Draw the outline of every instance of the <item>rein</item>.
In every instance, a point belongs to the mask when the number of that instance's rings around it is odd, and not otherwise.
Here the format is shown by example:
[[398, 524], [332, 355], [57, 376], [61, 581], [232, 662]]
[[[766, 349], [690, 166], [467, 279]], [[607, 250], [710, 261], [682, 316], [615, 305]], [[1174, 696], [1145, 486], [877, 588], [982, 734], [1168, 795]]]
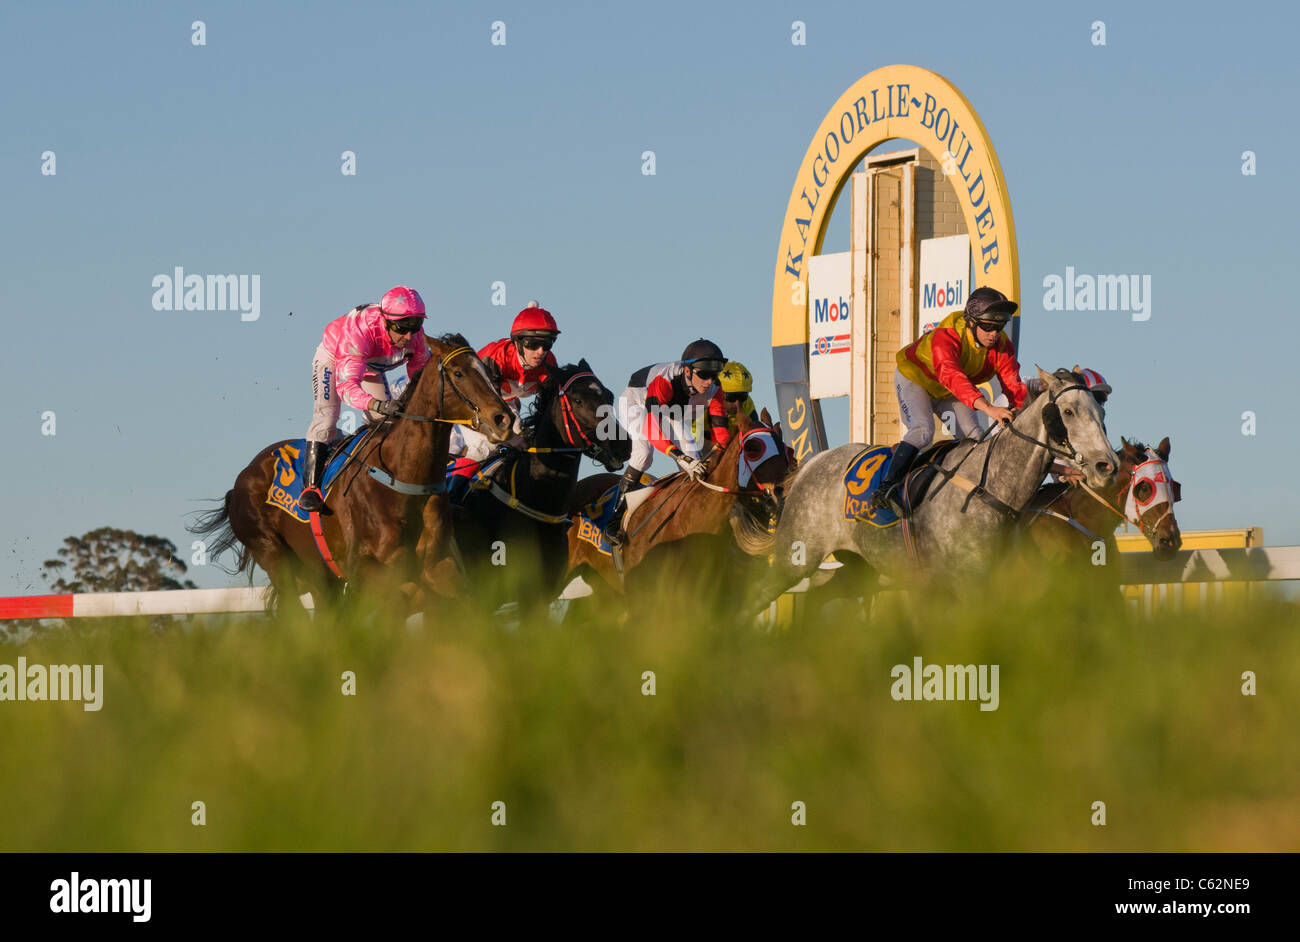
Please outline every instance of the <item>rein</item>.
[[[958, 472], [975, 449], [969, 449], [953, 469], [936, 468], [936, 474], [944, 476], [944, 483], [952, 483], [968, 495], [960, 510], [965, 513], [972, 497], [978, 497], [989, 507], [1013, 521], [1017, 521], [1025, 511], [1025, 507], [1032, 498], [1032, 494], [1020, 508], [1014, 508], [992, 494], [987, 488], [988, 471], [993, 451], [997, 443], [995, 439], [985, 451], [979, 482], [973, 482]], [[1002, 430], [1047, 451], [1052, 455], [1076, 462], [1079, 454], [1073, 450], [1067, 434], [1062, 444], [1072, 451], [1065, 451], [1054, 447], [1048, 430], [1049, 441], [1041, 441], [1016, 429], [1013, 424], [1007, 424]], [[1087, 391], [1086, 387], [1080, 384], [1071, 384], [1054, 393], [1048, 392], [1049, 401], [1044, 410], [1050, 407], [1055, 408], [1056, 397], [1077, 389]], [[982, 435], [978, 444], [982, 443], [991, 436], [996, 426], [992, 425]]]
[[[563, 422], [560, 430], [572, 447], [502, 446], [519, 454], [556, 454], [593, 452], [598, 446], [599, 442], [592, 442], [583, 429], [568, 398], [568, 389], [573, 382], [581, 378], [596, 378], [592, 372], [585, 371], [573, 374], [558, 390]], [[542, 523], [571, 525], [572, 521], [567, 514], [549, 514], [531, 507], [518, 500], [516, 478], [518, 466], [517, 460], [511, 467], [509, 492], [495, 481], [496, 463], [477, 472], [472, 487], [486, 491], [506, 506]], [[569, 426], [576, 430], [584, 445], [579, 446]]]
[[420, 415], [404, 411], [394, 412], [391, 417], [405, 418], [416, 422], [437, 422], [473, 426], [478, 424], [480, 411], [477, 405], [462, 393], [447, 372], [447, 368], [451, 360], [466, 353], [474, 352], [469, 346], [462, 346], [454, 349], [441, 358], [438, 365], [439, 387], [438, 402], [442, 402], [445, 396], [445, 386], [449, 385], [458, 398], [474, 412], [473, 419], [450, 419]]
[[[473, 419], [446, 419], [439, 417], [428, 417], [400, 410], [385, 416], [381, 422], [366, 433], [378, 437], [377, 446], [381, 449], [387, 438], [386, 433], [393, 418], [404, 418], [418, 422], [472, 425], [478, 424], [480, 410], [477, 405], [462, 393], [447, 372], [448, 365], [453, 359], [466, 353], [474, 353], [470, 346], [459, 346], [442, 356], [438, 364], [439, 388], [437, 400], [440, 406], [445, 397], [445, 388], [448, 384], [453, 391], [474, 413]], [[360, 457], [358, 446], [335, 475], [338, 480], [350, 464], [359, 463], [372, 479], [398, 493], [410, 496], [427, 496], [446, 492], [446, 478], [432, 484], [414, 484], [396, 479], [390, 472], [364, 462]]]
[[[1150, 526], [1143, 523], [1140, 512], [1136, 514], [1137, 519], [1133, 519], [1126, 513], [1118, 509], [1117, 504], [1138, 480], [1136, 472], [1142, 465], [1138, 464], [1130, 473], [1129, 481], [1116, 494], [1116, 505], [1113, 504], [1084, 481], [1079, 481], [1077, 485], [1099, 504], [1118, 517], [1122, 522], [1134, 524], [1149, 540], [1155, 535], [1164, 519], [1173, 513], [1173, 501], [1168, 501], [1165, 512]], [[1067, 495], [1069, 491], [1064, 491], [1043, 509], [1031, 511], [1064, 520], [1091, 538], [1098, 538], [1076, 521], [1072, 515], [1068, 517], [1048, 509]]]

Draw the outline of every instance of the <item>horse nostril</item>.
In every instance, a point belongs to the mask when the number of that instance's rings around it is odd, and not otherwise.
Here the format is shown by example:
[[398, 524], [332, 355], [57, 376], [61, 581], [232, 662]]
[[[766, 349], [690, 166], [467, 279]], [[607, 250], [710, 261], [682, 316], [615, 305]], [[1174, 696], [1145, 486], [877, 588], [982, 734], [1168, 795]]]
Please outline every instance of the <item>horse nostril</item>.
[[496, 413], [493, 418], [496, 425], [502, 427], [509, 425], [511, 420], [505, 413]]
[[1097, 469], [1103, 473], [1108, 474], [1112, 472], [1114, 467], [1112, 463], [1108, 461], [1102, 461], [1097, 463]]

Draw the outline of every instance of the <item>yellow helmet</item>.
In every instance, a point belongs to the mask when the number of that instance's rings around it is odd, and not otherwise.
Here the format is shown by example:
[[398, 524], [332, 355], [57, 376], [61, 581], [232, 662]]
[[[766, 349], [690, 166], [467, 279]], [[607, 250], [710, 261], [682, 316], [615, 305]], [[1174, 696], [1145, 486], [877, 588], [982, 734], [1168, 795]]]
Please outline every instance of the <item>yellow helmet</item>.
[[752, 391], [753, 385], [752, 376], [744, 365], [736, 361], [730, 361], [725, 364], [718, 377], [720, 385], [724, 393], [748, 393]]

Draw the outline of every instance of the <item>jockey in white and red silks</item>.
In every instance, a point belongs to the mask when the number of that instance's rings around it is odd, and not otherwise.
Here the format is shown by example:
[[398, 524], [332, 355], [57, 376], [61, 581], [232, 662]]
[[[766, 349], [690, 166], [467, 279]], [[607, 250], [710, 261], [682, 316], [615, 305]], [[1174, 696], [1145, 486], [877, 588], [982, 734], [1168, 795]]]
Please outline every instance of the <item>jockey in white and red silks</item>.
[[[360, 305], [328, 324], [313, 359], [313, 417], [307, 433], [306, 481], [298, 506], [308, 512], [317, 512], [325, 505], [319, 488], [328, 444], [336, 435], [336, 426], [343, 401], [365, 413], [371, 421], [396, 411], [397, 406], [385, 373], [404, 364], [410, 378], [426, 364], [431, 356], [423, 330], [427, 310], [417, 290], [400, 285], [387, 292], [378, 304]], [[384, 394], [382, 399], [370, 393], [365, 385]]]
[[664, 453], [692, 478], [698, 479], [706, 472], [699, 445], [692, 430], [693, 413], [703, 412], [702, 427], [709, 445], [724, 450], [731, 438], [724, 395], [717, 380], [727, 362], [719, 346], [702, 337], [686, 347], [680, 360], [647, 366], [634, 373], [617, 403], [619, 420], [632, 441], [632, 450], [626, 470], [618, 485], [609, 538], [616, 543], [623, 541], [618, 529], [628, 490], [640, 482], [642, 474], [650, 467], [655, 449]]

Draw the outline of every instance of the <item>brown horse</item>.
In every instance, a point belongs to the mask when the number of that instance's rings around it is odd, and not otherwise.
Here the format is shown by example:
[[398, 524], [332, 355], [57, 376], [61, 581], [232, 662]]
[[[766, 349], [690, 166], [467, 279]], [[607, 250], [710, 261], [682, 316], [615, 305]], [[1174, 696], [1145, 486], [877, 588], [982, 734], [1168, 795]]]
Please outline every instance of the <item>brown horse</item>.
[[[638, 600], [662, 602], [664, 593], [673, 590], [708, 597], [727, 587], [744, 571], [745, 557], [760, 557], [765, 564], [770, 542], [768, 519], [780, 509], [781, 489], [789, 471], [786, 450], [778, 432], [766, 425], [754, 425], [742, 415], [727, 447], [710, 454], [702, 481], [696, 481], [679, 471], [651, 484], [652, 492], [628, 514], [622, 527], [626, 535], [621, 551], [621, 574], [612, 559], [581, 535], [591, 527], [569, 527], [569, 578], [592, 573], [600, 579], [586, 579]], [[582, 479], [575, 494], [571, 519], [579, 525], [579, 510], [619, 483], [619, 475], [605, 474]], [[739, 483], [743, 472], [748, 480]]]
[[260, 451], [239, 475], [221, 507], [202, 516], [190, 532], [217, 537], [209, 552], [214, 557], [239, 542], [236, 572], [246, 571], [252, 580], [254, 562], [269, 574], [275, 595], [296, 599], [303, 591], [311, 591], [316, 608], [335, 601], [344, 581], [359, 583], [385, 576], [411, 594], [417, 570], [417, 540], [422, 556], [433, 556], [439, 547], [448, 559], [451, 551], [445, 480], [451, 424], [466, 424], [498, 443], [512, 434], [513, 415], [475, 353], [460, 334], [426, 338], [432, 356], [427, 366], [414, 376], [399, 400], [399, 412], [363, 432], [365, 437], [331, 485], [326, 509], [320, 516], [324, 539], [342, 578], [322, 558], [310, 525], [268, 502], [279, 449], [292, 442], [277, 442]]
[[1091, 560], [1097, 540], [1105, 543], [1108, 560], [1117, 550], [1113, 534], [1124, 520], [1137, 526], [1149, 542], [1156, 558], [1171, 559], [1181, 546], [1181, 536], [1173, 510], [1173, 503], [1181, 499], [1180, 486], [1170, 475], [1167, 465], [1171, 444], [1166, 436], [1154, 449], [1122, 439], [1121, 460], [1114, 484], [1095, 491], [1060, 483], [1044, 485], [1026, 507], [1022, 521], [1022, 533], [1033, 549], [1048, 559], [1065, 562]]

